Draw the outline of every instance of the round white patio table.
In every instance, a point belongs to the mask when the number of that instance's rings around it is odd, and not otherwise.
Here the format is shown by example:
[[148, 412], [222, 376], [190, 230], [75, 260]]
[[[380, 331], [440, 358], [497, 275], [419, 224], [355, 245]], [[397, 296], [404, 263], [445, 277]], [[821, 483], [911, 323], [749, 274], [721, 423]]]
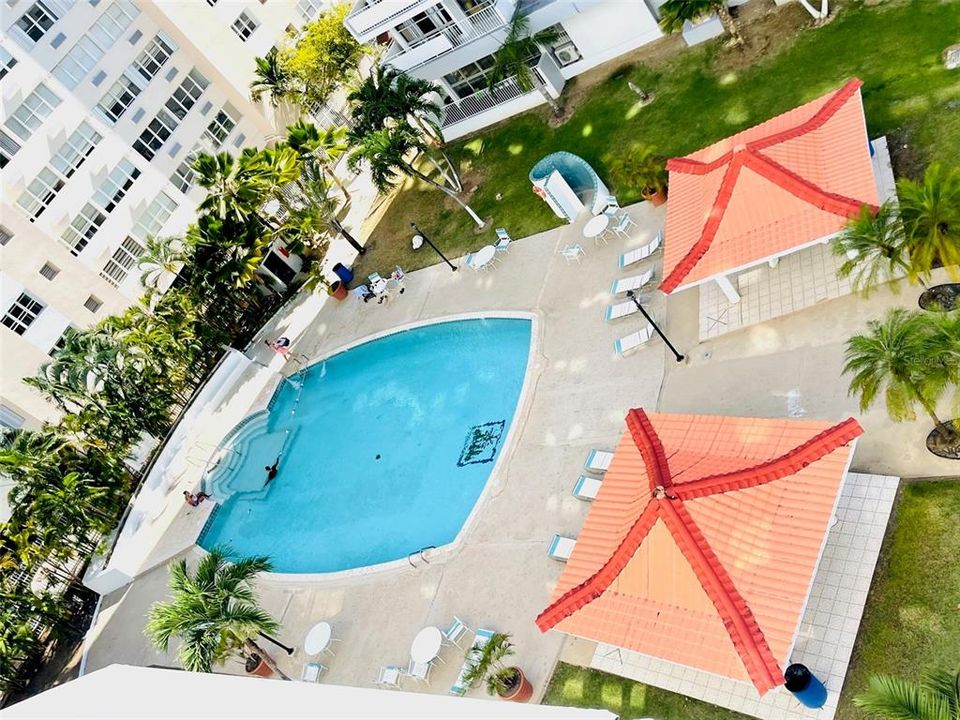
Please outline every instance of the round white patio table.
[[330, 624], [326, 622], [320, 622], [313, 627], [308, 633], [304, 641], [304, 652], [308, 655], [313, 656], [326, 650], [330, 645], [332, 634], [332, 629]]
[[602, 214], [593, 217], [586, 223], [582, 231], [585, 238], [594, 238], [600, 235], [607, 229], [610, 220], [609, 216]]
[[496, 253], [496, 248], [492, 245], [487, 245], [478, 250], [471, 258], [470, 266], [476, 269], [481, 269], [490, 263], [493, 259]]
[[412, 643], [410, 655], [412, 660], [418, 663], [427, 663], [433, 660], [439, 653], [442, 643], [442, 635], [439, 629], [431, 626], [422, 629], [417, 635]]

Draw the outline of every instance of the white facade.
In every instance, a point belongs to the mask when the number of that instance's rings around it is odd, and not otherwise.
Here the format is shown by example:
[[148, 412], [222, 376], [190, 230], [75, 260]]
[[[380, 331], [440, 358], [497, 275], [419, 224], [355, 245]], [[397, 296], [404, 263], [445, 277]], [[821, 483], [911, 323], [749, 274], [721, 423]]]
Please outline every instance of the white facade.
[[35, 373], [68, 327], [84, 328], [134, 303], [141, 293], [137, 260], [147, 236], [180, 234], [192, 217], [202, 192], [190, 184], [189, 159], [193, 149], [238, 151], [243, 145], [262, 145], [276, 133], [270, 109], [248, 99], [255, 57], [264, 54], [284, 33], [316, 15], [322, 7], [320, 0], [258, 1], [129, 2], [124, 0], [4, 0], [0, 24], [2, 187], [0, 202], [0, 425], [34, 427], [57, 416], [56, 410], [20, 380]]
[[536, 67], [547, 93], [558, 96], [566, 80], [662, 36], [653, 8], [661, 3], [653, 0], [563, 0], [358, 0], [344, 23], [359, 42], [389, 44], [383, 61], [416, 77], [436, 82], [442, 89], [444, 108], [442, 123], [446, 139], [458, 138], [546, 101], [538, 89], [526, 93], [510, 78], [490, 92], [484, 75], [491, 65], [490, 56], [501, 47], [515, 9], [527, 16], [531, 33], [552, 27], [560, 34], [558, 40], [544, 49]]

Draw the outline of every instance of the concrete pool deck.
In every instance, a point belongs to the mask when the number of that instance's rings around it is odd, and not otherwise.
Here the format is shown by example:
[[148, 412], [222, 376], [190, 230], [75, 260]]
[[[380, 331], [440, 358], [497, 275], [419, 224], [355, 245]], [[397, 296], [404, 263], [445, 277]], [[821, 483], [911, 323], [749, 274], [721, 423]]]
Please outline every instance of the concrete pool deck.
[[[264, 346], [261, 339], [289, 335], [297, 352], [315, 359], [358, 339], [406, 324], [464, 313], [510, 311], [536, 313], [541, 331], [527, 399], [519, 410], [515, 433], [463, 544], [445, 561], [330, 583], [270, 577], [260, 581], [264, 605], [282, 622], [281, 641], [300, 647], [309, 628], [323, 619], [333, 624], [337, 656], [319, 659], [330, 668], [321, 681], [370, 687], [381, 665], [407, 665], [413, 636], [425, 625], [446, 626], [455, 614], [473, 628], [483, 627], [513, 634], [517, 660], [541, 696], [564, 641], [561, 633], [540, 634], [533, 621], [548, 599], [561, 567], [545, 555], [553, 532], [576, 536], [588, 506], [570, 495], [588, 449], [613, 447], [631, 406], [666, 411], [768, 416], [857, 417], [867, 430], [857, 447], [852, 470], [903, 476], [952, 474], [956, 467], [924, 452], [921, 441], [930, 424], [923, 420], [894, 426], [880, 407], [860, 415], [840, 373], [844, 340], [892, 306], [915, 306], [916, 295], [910, 287], [896, 296], [884, 288], [868, 300], [847, 296], [698, 344], [698, 295], [695, 289], [669, 298], [653, 292], [647, 305], [688, 360], [677, 365], [659, 338], [626, 358], [615, 357], [612, 341], [639, 328], [637, 315], [609, 324], [601, 319], [612, 279], [632, 274], [617, 269], [617, 257], [627, 247], [641, 244], [662, 226], [664, 211], [644, 203], [628, 209], [640, 225], [634, 239], [597, 247], [579, 235], [582, 223], [545, 232], [513, 244], [495, 269], [481, 273], [438, 265], [408, 275], [405, 293], [382, 305], [349, 299], [340, 304], [321, 296], [298, 296], [267, 326], [248, 354], [256, 362], [223, 404], [207, 416], [202, 435], [206, 443], [222, 437], [269, 393], [284, 362]], [[147, 608], [167, 596], [167, 563], [171, 557], [198, 555], [190, 547], [206, 514], [173, 502], [159, 521], [139, 576], [131, 585], [104, 597], [100, 615], [90, 635], [87, 672], [114, 663], [178, 666], [175, 657], [156, 653], [142, 634]], [[459, 671], [463, 653], [446, 648], [426, 687], [405, 680], [404, 689], [446, 693]], [[287, 674], [296, 679], [307, 659], [299, 649], [290, 659], [280, 649], [272, 654]], [[580, 263], [565, 261], [557, 251], [579, 241], [587, 252]], [[575, 654], [589, 664], [594, 648]], [[241, 665], [231, 662], [224, 671], [242, 673]]]

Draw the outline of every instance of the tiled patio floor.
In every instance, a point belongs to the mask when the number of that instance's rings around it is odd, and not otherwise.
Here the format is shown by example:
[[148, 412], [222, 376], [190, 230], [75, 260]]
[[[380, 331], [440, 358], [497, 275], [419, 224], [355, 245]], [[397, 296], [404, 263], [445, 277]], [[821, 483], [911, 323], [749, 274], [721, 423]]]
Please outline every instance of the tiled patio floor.
[[826, 705], [818, 710], [806, 709], [782, 686], [760, 697], [752, 685], [599, 643], [591, 662], [591, 667], [643, 682], [767, 720], [833, 720], [899, 481], [897, 477], [849, 473], [836, 509], [837, 521], [830, 532], [790, 660], [807, 665], [826, 686], [829, 694]]

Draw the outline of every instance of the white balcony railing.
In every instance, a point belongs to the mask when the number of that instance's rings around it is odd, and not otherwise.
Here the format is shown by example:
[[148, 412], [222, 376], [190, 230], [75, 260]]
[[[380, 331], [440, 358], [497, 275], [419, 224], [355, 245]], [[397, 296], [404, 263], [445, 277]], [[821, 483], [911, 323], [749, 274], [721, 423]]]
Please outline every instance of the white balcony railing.
[[354, 36], [362, 42], [371, 39], [376, 35], [388, 29], [386, 23], [424, 0], [358, 0], [346, 17], [345, 24]]
[[527, 93], [519, 86], [515, 77], [510, 77], [497, 85], [493, 90], [481, 90], [444, 107], [442, 112], [441, 127], [446, 127], [483, 112], [521, 96]]

